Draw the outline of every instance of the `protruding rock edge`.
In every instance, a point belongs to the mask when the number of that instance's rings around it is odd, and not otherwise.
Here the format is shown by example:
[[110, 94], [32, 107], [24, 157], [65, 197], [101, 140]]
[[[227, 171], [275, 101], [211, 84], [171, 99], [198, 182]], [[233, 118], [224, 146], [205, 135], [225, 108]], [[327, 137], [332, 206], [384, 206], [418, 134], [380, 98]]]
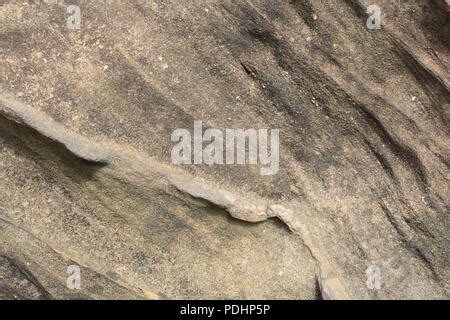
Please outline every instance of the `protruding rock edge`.
[[106, 149], [102, 147], [99, 143], [95, 143], [84, 137], [67, 129], [42, 112], [22, 103], [5, 97], [0, 94], [0, 114], [10, 120], [27, 126], [37, 131], [44, 136], [52, 140], [63, 144], [65, 148], [78, 157], [87, 161], [108, 164], [111, 160]]
[[[87, 161], [106, 164], [111, 164], [114, 158], [119, 168], [122, 163], [132, 163], [137, 161], [141, 164], [133, 167], [143, 170], [150, 167], [154, 170], [158, 170], [167, 180], [169, 184], [181, 192], [188, 194], [193, 197], [205, 200], [223, 209], [236, 219], [253, 223], [265, 221], [270, 218], [277, 218], [287, 225], [292, 232], [300, 237], [317, 265], [317, 277], [323, 299], [351, 299], [346, 288], [334, 273], [329, 261], [314, 244], [305, 225], [301, 223], [294, 213], [295, 208], [302, 207], [295, 203], [283, 204], [256, 197], [241, 197], [214, 185], [205, 183], [181, 170], [172, 168], [165, 163], [154, 163], [158, 161], [135, 150], [129, 150], [113, 143], [107, 143], [93, 142], [85, 137], [66, 128], [44, 113], [20, 102], [6, 98], [0, 94], [0, 114], [10, 120], [27, 126], [37, 131], [44, 136], [63, 145], [76, 156]], [[141, 163], [148, 160], [148, 163]]]

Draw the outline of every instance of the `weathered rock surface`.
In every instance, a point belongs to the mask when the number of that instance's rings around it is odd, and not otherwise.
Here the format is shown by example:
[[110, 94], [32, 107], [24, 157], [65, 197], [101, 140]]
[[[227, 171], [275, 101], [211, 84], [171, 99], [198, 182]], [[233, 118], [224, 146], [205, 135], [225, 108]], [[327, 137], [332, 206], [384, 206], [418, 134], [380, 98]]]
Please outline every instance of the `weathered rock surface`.
[[[450, 15], [441, 1], [376, 1], [382, 12], [382, 29], [370, 30], [366, 27], [368, 1], [351, 0], [333, 1], [229, 1], [4, 1], [0, 13], [0, 298], [17, 299], [264, 298], [449, 299], [449, 195]], [[205, 128], [280, 128], [280, 171], [274, 176], [260, 176], [258, 165], [172, 166], [170, 134], [177, 128], [192, 129], [194, 120], [202, 120]], [[71, 290], [66, 287], [68, 265], [81, 266], [81, 290]], [[69, 30], [66, 25], [68, 4], [81, 7], [81, 29]], [[366, 269], [374, 265], [381, 271], [381, 289], [368, 289]]]

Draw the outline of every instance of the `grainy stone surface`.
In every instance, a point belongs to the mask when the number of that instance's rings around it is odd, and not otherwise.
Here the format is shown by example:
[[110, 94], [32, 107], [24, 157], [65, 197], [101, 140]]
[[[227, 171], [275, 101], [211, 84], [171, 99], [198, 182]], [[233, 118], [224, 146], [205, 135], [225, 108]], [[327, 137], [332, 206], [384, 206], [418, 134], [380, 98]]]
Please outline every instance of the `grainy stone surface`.
[[[450, 15], [443, 1], [376, 1], [382, 12], [382, 27], [378, 30], [368, 30], [366, 9], [373, 1], [228, 0], [172, 1], [4, 1], [0, 13], [0, 298], [18, 299], [253, 298], [449, 299], [449, 115]], [[280, 129], [280, 171], [274, 176], [261, 176], [257, 165], [177, 166], [170, 164], [171, 134], [177, 128], [193, 129], [194, 120], [202, 120], [205, 128]], [[66, 288], [67, 267], [74, 264], [81, 266], [81, 290]], [[66, 25], [68, 4], [77, 4], [81, 10], [81, 29], [69, 30]], [[381, 289], [368, 289], [366, 269], [375, 264], [381, 272]]]

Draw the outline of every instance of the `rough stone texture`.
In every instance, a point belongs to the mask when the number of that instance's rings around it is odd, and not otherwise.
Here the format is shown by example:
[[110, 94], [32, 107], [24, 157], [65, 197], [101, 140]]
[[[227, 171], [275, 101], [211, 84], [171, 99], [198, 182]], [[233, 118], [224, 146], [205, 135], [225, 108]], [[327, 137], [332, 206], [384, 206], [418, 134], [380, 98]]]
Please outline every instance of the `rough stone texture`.
[[[373, 1], [346, 0], [336, 1], [281, 0], [215, 1], [35, 1], [4, 1], [0, 15], [0, 298], [20, 299], [181, 298], [276, 298], [313, 299], [322, 297], [370, 299], [449, 298], [449, 115], [450, 15], [443, 1], [375, 1], [382, 11], [382, 30], [368, 30], [366, 9]], [[260, 176], [258, 166], [175, 166], [170, 163], [171, 133], [177, 128], [192, 129], [194, 120], [202, 120], [205, 128], [280, 128], [280, 171], [274, 176]], [[66, 288], [67, 267], [74, 263], [82, 268], [81, 291]], [[69, 30], [66, 26], [68, 4], [81, 6], [81, 30]], [[372, 264], [381, 268], [381, 290], [368, 290], [366, 269]]]

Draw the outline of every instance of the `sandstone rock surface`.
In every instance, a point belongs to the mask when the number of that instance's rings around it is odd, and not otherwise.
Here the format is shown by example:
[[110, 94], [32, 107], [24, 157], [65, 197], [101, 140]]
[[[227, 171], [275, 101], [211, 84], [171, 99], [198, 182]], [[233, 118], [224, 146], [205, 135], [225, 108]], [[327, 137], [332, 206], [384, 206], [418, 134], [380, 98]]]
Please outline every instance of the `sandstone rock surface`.
[[[373, 1], [359, 0], [319, 1], [304, 0], [94, 1], [5, 1], [0, 8], [0, 299], [200, 299], [204, 298], [287, 299], [449, 299], [449, 207], [450, 15], [443, 1], [375, 1], [381, 10], [382, 28], [377, 30], [367, 29], [367, 8]], [[195, 120], [202, 120], [205, 128], [280, 129], [280, 172], [264, 177], [255, 165], [202, 165], [176, 166], [171, 163], [171, 133], [178, 128], [191, 129]], [[67, 6], [72, 4], [81, 7], [81, 29], [67, 29]], [[66, 285], [69, 265], [81, 266], [81, 290], [70, 290]], [[369, 288], [367, 271], [372, 265], [380, 269], [381, 289]]]

